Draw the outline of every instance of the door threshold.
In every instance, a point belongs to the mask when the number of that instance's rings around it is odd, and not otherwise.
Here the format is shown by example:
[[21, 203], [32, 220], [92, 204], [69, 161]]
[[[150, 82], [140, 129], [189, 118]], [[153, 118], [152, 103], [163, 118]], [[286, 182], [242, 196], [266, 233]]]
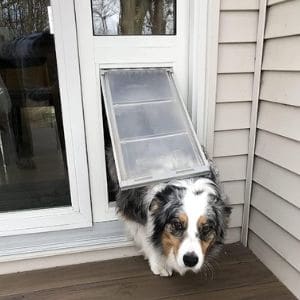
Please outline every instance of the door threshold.
[[5, 237], [0, 238], [0, 274], [5, 274], [61, 266], [118, 258], [139, 255], [139, 253], [135, 247], [133, 241], [127, 237], [124, 230], [124, 226], [119, 220], [105, 222], [95, 223], [93, 227], [55, 232], [40, 233]]

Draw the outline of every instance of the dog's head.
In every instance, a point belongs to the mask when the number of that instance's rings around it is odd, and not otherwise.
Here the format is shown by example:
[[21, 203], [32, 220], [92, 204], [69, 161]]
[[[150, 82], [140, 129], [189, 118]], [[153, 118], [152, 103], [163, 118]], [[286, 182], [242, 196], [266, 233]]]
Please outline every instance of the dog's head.
[[214, 181], [204, 178], [200, 178], [193, 180], [183, 180], [168, 184], [155, 194], [149, 208], [153, 224], [152, 243], [161, 250], [163, 255], [166, 256], [168, 263], [177, 271], [182, 274], [189, 270], [196, 272], [200, 270], [208, 254], [217, 249], [217, 246], [223, 243], [227, 221], [230, 214], [230, 208], [225, 205], [218, 188]]

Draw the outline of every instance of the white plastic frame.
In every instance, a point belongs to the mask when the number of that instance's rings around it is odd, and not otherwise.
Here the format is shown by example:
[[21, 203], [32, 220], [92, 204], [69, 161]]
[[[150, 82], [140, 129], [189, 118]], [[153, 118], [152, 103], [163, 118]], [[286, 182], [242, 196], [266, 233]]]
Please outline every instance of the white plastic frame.
[[117, 219], [114, 204], [108, 202], [108, 193], [107, 188], [104, 143], [102, 121], [103, 108], [100, 101], [102, 95], [101, 90], [99, 69], [114, 68], [166, 67], [174, 68], [174, 76], [182, 96], [186, 99], [189, 112], [193, 114], [193, 123], [198, 126], [197, 132], [201, 142], [206, 145], [205, 136], [201, 133], [206, 131], [205, 107], [207, 102], [206, 91], [206, 56], [207, 34], [206, 29], [208, 0], [177, 0], [177, 34], [172, 36], [93, 36], [93, 27], [90, 1], [74, 0], [76, 16], [80, 65], [82, 84], [84, 112], [88, 154], [92, 204], [94, 222], [113, 220]]

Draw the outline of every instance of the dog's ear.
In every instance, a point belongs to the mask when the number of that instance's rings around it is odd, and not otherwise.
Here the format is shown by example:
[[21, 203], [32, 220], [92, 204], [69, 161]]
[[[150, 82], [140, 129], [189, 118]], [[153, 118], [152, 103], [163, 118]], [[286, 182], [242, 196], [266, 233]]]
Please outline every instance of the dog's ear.
[[152, 214], [158, 211], [160, 207], [160, 200], [156, 197], [154, 197], [151, 202], [149, 206], [149, 210]]

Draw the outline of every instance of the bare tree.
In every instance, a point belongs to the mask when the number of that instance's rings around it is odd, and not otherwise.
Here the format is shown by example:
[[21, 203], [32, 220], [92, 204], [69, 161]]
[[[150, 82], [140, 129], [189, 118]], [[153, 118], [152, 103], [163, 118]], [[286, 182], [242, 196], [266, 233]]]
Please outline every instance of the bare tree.
[[93, 0], [93, 9], [94, 29], [97, 34], [133, 34], [137, 35], [144, 34], [172, 34], [174, 28], [173, 24], [174, 20], [174, 7], [175, 0]]
[[152, 34], [166, 34], [166, 21], [169, 14], [174, 12], [173, 8], [175, 0], [120, 0], [120, 20], [119, 24], [121, 34], [141, 34], [145, 33]]
[[165, 1], [163, 0], [153, 0], [153, 5], [152, 24], [152, 34], [160, 34], [165, 33], [166, 23], [164, 12]]
[[95, 30], [100, 34], [109, 34], [108, 26], [107, 23], [107, 19], [115, 15], [119, 15], [119, 1], [117, 0], [93, 0], [93, 15], [101, 21], [101, 25]]
[[47, 6], [49, 5], [49, 0], [0, 0], [0, 27], [4, 27], [9, 28], [13, 38], [16, 37], [20, 37], [33, 32], [38, 32], [43, 31], [48, 28]]

